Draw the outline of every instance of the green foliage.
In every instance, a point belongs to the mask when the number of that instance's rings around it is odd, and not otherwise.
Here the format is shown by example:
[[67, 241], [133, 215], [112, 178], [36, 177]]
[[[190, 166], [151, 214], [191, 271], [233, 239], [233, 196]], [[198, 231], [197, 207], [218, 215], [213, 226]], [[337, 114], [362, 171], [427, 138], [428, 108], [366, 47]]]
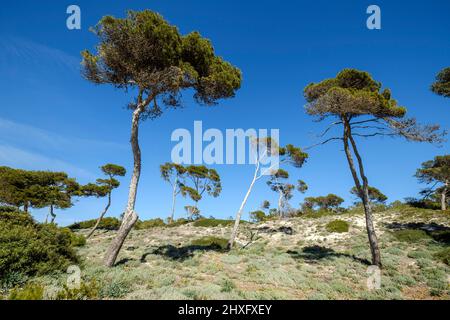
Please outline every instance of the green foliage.
[[450, 67], [447, 67], [440, 71], [436, 77], [436, 81], [432, 84], [431, 89], [435, 94], [441, 95], [445, 97], [450, 97]]
[[[374, 187], [369, 186], [368, 189], [369, 196], [369, 200], [374, 203], [385, 203], [388, 198], [378, 189]], [[363, 195], [360, 195], [356, 187], [353, 187], [350, 192], [352, 194], [360, 198], [361, 200], [362, 196]]]
[[405, 230], [400, 230], [393, 232], [394, 235], [397, 240], [404, 242], [416, 242], [424, 240], [428, 240], [431, 238], [430, 237], [426, 232], [422, 230], [412, 229], [403, 229]]
[[193, 226], [198, 227], [210, 227], [227, 226], [231, 225], [235, 222], [232, 220], [212, 219], [197, 219], [193, 224]]
[[175, 220], [172, 222], [168, 224], [167, 223], [167, 227], [176, 227], [186, 224], [193, 222], [191, 220], [183, 218], [181, 218], [176, 220]]
[[197, 246], [207, 247], [218, 248], [224, 250], [226, 249], [228, 244], [228, 240], [227, 239], [211, 236], [207, 236], [191, 241], [191, 244]]
[[342, 198], [334, 194], [328, 194], [327, 196], [311, 197], [305, 197], [303, 205], [303, 209], [313, 209], [316, 207], [323, 210], [337, 210], [339, 207], [344, 201]]
[[[119, 88], [127, 89], [132, 87], [158, 94], [163, 104], [169, 107], [177, 107], [180, 103], [181, 91], [185, 89], [194, 89], [194, 97], [199, 103], [213, 104], [219, 99], [233, 97], [236, 90], [240, 88], [241, 80], [241, 71], [214, 54], [214, 49], [210, 41], [204, 38], [197, 32], [193, 32], [185, 36], [181, 35], [176, 27], [171, 25], [159, 14], [149, 10], [139, 11], [129, 11], [127, 17], [123, 19], [107, 16], [103, 17], [93, 30], [100, 42], [97, 46], [97, 56], [86, 50], [82, 52], [83, 62], [83, 73], [86, 79], [97, 84], [111, 84]], [[162, 110], [156, 102], [151, 99], [146, 99], [149, 103], [154, 101], [154, 107], [145, 109], [147, 117], [155, 117], [161, 114]]]
[[341, 220], [335, 220], [330, 222], [326, 225], [326, 229], [328, 232], [335, 233], [344, 233], [349, 231], [349, 223], [345, 221]]
[[157, 219], [152, 219], [143, 221], [139, 221], [135, 224], [134, 228], [138, 230], [149, 229], [157, 227], [164, 227], [166, 226], [165, 222], [161, 219], [159, 218], [155, 218]]
[[45, 274], [57, 271], [62, 271], [66, 269], [68, 265], [77, 263], [78, 259], [73, 249], [72, 244], [74, 240], [73, 235], [68, 229], [61, 229], [52, 224], [39, 224], [34, 221], [29, 214], [21, 212], [6, 213], [0, 213], [0, 279], [8, 274], [15, 272], [25, 275]]
[[56, 300], [93, 300], [98, 299], [99, 295], [99, 286], [95, 280], [91, 280], [90, 282], [86, 282], [82, 281], [79, 288], [70, 288], [66, 285], [63, 286], [63, 289], [58, 292], [56, 296]]
[[[116, 218], [112, 217], [106, 217], [101, 220], [99, 225], [96, 229], [111, 230], [118, 230], [120, 226], [120, 222], [121, 221]], [[76, 230], [89, 229], [93, 228], [97, 220], [95, 219], [91, 219], [93, 220], [82, 221], [84, 222], [78, 222], [71, 225], [68, 228], [72, 230]]]
[[441, 250], [436, 253], [435, 253], [434, 257], [446, 264], [450, 266], [450, 247], [448, 247]]
[[16, 288], [12, 290], [11, 291], [8, 298], [10, 300], [42, 300], [44, 297], [44, 288], [42, 285], [33, 283], [29, 283], [22, 288]]
[[221, 292], [232, 292], [236, 287], [236, 286], [233, 281], [232, 281], [229, 279], [223, 279], [222, 283], [221, 284]]
[[7, 167], [0, 167], [0, 203], [16, 207], [22, 207], [27, 212], [29, 207], [36, 208], [41, 208], [48, 207], [64, 209], [70, 208], [73, 205], [72, 200], [72, 196], [80, 196], [80, 186], [74, 178], [69, 178], [67, 174], [63, 172], [35, 171], [29, 171], [18, 169], [14, 169]]
[[258, 210], [249, 213], [250, 217], [251, 220], [257, 222], [261, 222], [266, 220], [267, 218], [266, 213], [260, 210]]
[[127, 283], [123, 281], [113, 281], [108, 283], [103, 286], [102, 287], [100, 291], [100, 297], [105, 298], [113, 298], [117, 299], [122, 298], [127, 294], [130, 292], [130, 284]]

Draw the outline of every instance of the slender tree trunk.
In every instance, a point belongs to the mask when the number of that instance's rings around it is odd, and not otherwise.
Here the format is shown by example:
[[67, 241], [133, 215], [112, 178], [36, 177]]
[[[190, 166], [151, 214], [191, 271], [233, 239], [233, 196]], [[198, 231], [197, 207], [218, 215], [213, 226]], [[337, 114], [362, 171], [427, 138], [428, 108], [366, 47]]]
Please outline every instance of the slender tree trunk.
[[283, 194], [281, 189], [279, 189], [279, 193], [278, 206], [278, 210], [279, 216], [281, 219], [283, 215], [282, 208], [282, 200]]
[[28, 213], [29, 205], [28, 201], [26, 201], [24, 205], [24, 212], [27, 213]]
[[101, 214], [97, 220], [96, 223], [89, 233], [86, 238], [88, 239], [92, 236], [99, 225], [102, 219], [107, 212], [111, 204], [111, 192], [109, 192], [108, 195], [108, 201], [107, 206], [106, 206]]
[[[357, 149], [356, 144], [351, 134], [351, 128], [348, 121], [344, 120], [344, 148], [350, 169], [357, 189], [364, 206], [366, 225], [372, 258], [372, 264], [381, 267], [381, 257], [378, 244], [378, 240], [375, 231], [373, 221], [372, 211], [369, 199], [368, 186], [368, 180], [365, 174], [362, 159]], [[357, 174], [348, 142], [351, 142], [353, 150], [358, 161], [360, 175], [363, 181], [362, 186]]]
[[50, 211], [51, 219], [51, 223], [55, 223], [54, 222], [56, 218], [56, 214], [54, 212], [54, 208], [53, 204], [51, 205], [50, 206]]
[[112, 242], [105, 256], [105, 265], [109, 267], [113, 267], [124, 241], [138, 219], [138, 216], [134, 210], [135, 206], [137, 190], [141, 171], [141, 153], [138, 140], [138, 133], [140, 116], [143, 111], [142, 107], [139, 105], [133, 113], [132, 120], [131, 137], [130, 141], [132, 148], [134, 160], [134, 166], [130, 184], [128, 201], [126, 210], [120, 227], [115, 238]]
[[445, 185], [441, 194], [441, 210], [444, 211], [448, 208], [446, 208], [447, 202], [446, 197], [448, 190], [448, 180], [446, 180], [445, 183]]
[[259, 168], [259, 163], [258, 161], [255, 171], [254, 176], [246, 194], [244, 198], [236, 215], [235, 222], [227, 247], [229, 250], [233, 248], [235, 240], [239, 227], [241, 217], [243, 209], [245, 205], [257, 179]]
[[172, 201], [172, 205], [171, 214], [169, 220], [169, 221], [171, 224], [174, 220], [175, 207], [176, 201], [176, 192], [178, 180], [178, 178], [176, 178], [176, 179], [173, 186]]

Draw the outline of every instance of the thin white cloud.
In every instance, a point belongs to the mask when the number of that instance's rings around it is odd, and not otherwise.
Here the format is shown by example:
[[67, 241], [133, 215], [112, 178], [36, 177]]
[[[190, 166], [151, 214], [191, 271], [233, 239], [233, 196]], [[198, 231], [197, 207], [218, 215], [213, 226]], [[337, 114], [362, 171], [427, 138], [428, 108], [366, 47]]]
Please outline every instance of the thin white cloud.
[[0, 164], [6, 166], [17, 167], [29, 170], [39, 170], [62, 171], [67, 172], [69, 175], [87, 179], [91, 179], [95, 178], [95, 175], [84, 169], [62, 160], [45, 156], [41, 154], [31, 152], [26, 150], [3, 144], [0, 144]]
[[58, 68], [63, 68], [78, 72], [81, 59], [73, 56], [61, 50], [28, 40], [12, 37], [3, 37], [0, 41], [0, 58], [4, 59], [4, 63], [10, 64], [17, 59], [21, 64], [25, 63], [37, 66], [44, 66], [47, 68], [51, 66]]
[[74, 137], [65, 137], [59, 134], [28, 125], [5, 119], [0, 117], [0, 136], [2, 140], [14, 145], [23, 143], [32, 144], [34, 148], [50, 149], [79, 148], [87, 149], [85, 148], [109, 148], [124, 149], [128, 146], [119, 143], [92, 139], [85, 139]]

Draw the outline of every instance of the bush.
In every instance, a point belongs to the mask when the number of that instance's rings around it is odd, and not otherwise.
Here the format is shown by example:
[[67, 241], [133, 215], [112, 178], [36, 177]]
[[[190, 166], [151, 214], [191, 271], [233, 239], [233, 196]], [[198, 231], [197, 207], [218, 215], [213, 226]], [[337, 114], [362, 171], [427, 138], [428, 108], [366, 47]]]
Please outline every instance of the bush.
[[420, 241], [426, 239], [430, 239], [429, 235], [424, 231], [423, 230], [413, 229], [403, 229], [405, 230], [400, 230], [396, 231], [393, 233], [397, 240], [404, 242], [415, 242]]
[[89, 282], [81, 282], [80, 287], [78, 288], [70, 288], [66, 285], [64, 285], [63, 289], [58, 292], [56, 296], [56, 300], [86, 300], [97, 299], [99, 296], [99, 291], [98, 286], [96, 281], [93, 280]]
[[444, 263], [448, 265], [450, 265], [450, 248], [448, 247], [438, 252], [433, 256], [438, 259]]
[[191, 220], [183, 218], [179, 218], [181, 219], [178, 219], [168, 224], [167, 223], [167, 227], [175, 227], [190, 223], [191, 222], [192, 222]]
[[250, 218], [252, 221], [259, 222], [265, 221], [267, 218], [266, 213], [260, 210], [258, 210], [256, 211], [250, 212]]
[[135, 226], [135, 229], [139, 230], [155, 228], [156, 227], [162, 227], [166, 226], [165, 222], [162, 219], [158, 218], [157, 219], [153, 219], [144, 221], [138, 221]]
[[193, 224], [193, 226], [198, 227], [208, 227], [227, 226], [232, 225], [234, 222], [234, 220], [230, 220], [212, 219], [199, 219], [201, 220], [196, 220]]
[[227, 239], [210, 236], [206, 236], [192, 241], [191, 244], [195, 246], [218, 248], [223, 250], [227, 249], [228, 241]]
[[329, 222], [326, 226], [327, 231], [333, 233], [344, 233], [349, 231], [349, 223], [345, 221], [341, 220], [336, 220]]
[[69, 265], [79, 263], [72, 245], [73, 235], [69, 230], [61, 229], [53, 224], [40, 224], [35, 222], [30, 215], [25, 213], [24, 212], [0, 212], [0, 278], [9, 277], [11, 273], [18, 273], [25, 275], [45, 274], [56, 271], [64, 271]]
[[20, 288], [16, 288], [12, 290], [11, 291], [8, 298], [10, 300], [42, 300], [44, 296], [44, 289], [43, 285], [30, 283], [25, 286], [26, 287]]
[[[118, 230], [120, 226], [121, 223], [119, 219], [112, 217], [106, 217], [101, 220], [97, 228], [97, 229], [110, 230]], [[89, 220], [72, 224], [68, 228], [72, 230], [92, 229], [95, 225], [97, 221], [97, 219], [91, 219], [93, 220]]]

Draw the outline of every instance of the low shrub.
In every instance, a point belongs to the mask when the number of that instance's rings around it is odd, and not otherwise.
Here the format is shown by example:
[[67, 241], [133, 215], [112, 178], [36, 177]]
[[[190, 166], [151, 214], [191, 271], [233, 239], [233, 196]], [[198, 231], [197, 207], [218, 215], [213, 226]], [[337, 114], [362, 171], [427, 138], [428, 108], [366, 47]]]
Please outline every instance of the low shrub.
[[196, 220], [193, 224], [193, 226], [198, 227], [208, 227], [227, 226], [232, 225], [234, 222], [234, 220], [230, 220], [214, 219], [198, 219], [200, 220]]
[[[101, 220], [97, 228], [97, 229], [108, 230], [118, 230], [120, 226], [120, 220], [114, 217], [106, 217]], [[92, 229], [95, 225], [97, 221], [97, 219], [91, 219], [93, 220], [89, 220], [75, 223], [69, 226], [68, 228], [72, 230]]]
[[344, 233], [349, 231], [349, 223], [345, 221], [341, 220], [335, 220], [330, 222], [326, 225], [326, 229], [328, 232], [335, 233]]
[[62, 229], [53, 224], [40, 224], [34, 221], [32, 217], [27, 213], [15, 211], [17, 212], [0, 212], [0, 278], [10, 277], [10, 273], [18, 273], [24, 275], [44, 274], [56, 271], [64, 271], [69, 265], [78, 263], [78, 259], [73, 248], [73, 233], [67, 229]]
[[267, 218], [267, 217], [264, 211], [258, 210], [256, 211], [250, 212], [249, 215], [251, 220], [257, 222], [261, 222], [266, 220]]
[[214, 248], [218, 248], [224, 250], [226, 249], [228, 244], [228, 240], [223, 238], [216, 237], [210, 236], [206, 236], [192, 241], [191, 244], [195, 246], [209, 247]]
[[42, 300], [44, 296], [44, 288], [42, 285], [38, 284], [29, 283], [22, 288], [16, 288], [12, 290], [11, 291], [8, 298], [10, 300]]
[[78, 288], [70, 288], [66, 285], [64, 285], [63, 289], [58, 292], [56, 296], [56, 300], [87, 300], [98, 299], [99, 295], [99, 288], [97, 283], [94, 279], [89, 282], [81, 282], [80, 287]]
[[168, 224], [167, 223], [167, 227], [175, 227], [190, 223], [191, 222], [192, 222], [191, 220], [183, 218], [182, 218], [175, 220], [172, 222]]
[[417, 229], [406, 229], [402, 230], [394, 231], [393, 233], [396, 239], [403, 242], [417, 242], [423, 240], [430, 239], [430, 237], [425, 231]]
[[134, 228], [138, 230], [149, 229], [157, 227], [162, 227], [166, 226], [165, 222], [161, 219], [160, 218], [156, 218], [156, 219], [147, 220], [143, 221], [139, 221], [136, 223]]
[[435, 253], [434, 257], [446, 264], [449, 265], [450, 265], [450, 247], [448, 247], [442, 250]]

